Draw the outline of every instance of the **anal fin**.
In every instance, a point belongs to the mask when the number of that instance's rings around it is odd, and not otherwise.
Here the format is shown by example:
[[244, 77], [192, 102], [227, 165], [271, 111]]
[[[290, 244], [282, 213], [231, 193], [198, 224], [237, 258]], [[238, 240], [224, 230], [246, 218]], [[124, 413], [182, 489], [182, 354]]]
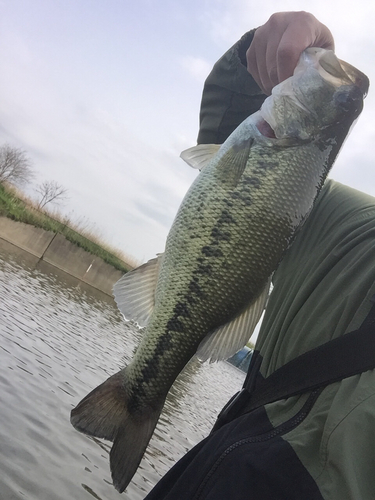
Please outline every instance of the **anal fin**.
[[255, 327], [259, 320], [267, 303], [271, 280], [270, 278], [264, 289], [256, 301], [252, 303], [239, 315], [231, 321], [223, 325], [205, 337], [200, 344], [197, 351], [197, 357], [202, 361], [210, 360], [212, 362], [227, 359], [244, 347], [249, 340], [253, 332]]

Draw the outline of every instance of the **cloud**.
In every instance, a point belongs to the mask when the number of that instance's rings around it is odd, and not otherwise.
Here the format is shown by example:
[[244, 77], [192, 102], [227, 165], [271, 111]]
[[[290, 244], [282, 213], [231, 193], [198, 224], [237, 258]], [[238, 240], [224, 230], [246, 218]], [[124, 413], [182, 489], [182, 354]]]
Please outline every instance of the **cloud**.
[[181, 65], [186, 72], [196, 80], [201, 83], [205, 80], [212, 68], [212, 64], [205, 60], [199, 57], [186, 56], [181, 59]]
[[[179, 152], [195, 144], [198, 130], [199, 105], [203, 83], [215, 61], [246, 31], [265, 22], [281, 6], [273, 0], [255, 7], [247, 0], [205, 0], [199, 3], [199, 14], [189, 2], [181, 5], [192, 15], [176, 18], [173, 27], [162, 3], [156, 9], [160, 17], [156, 23], [153, 15], [142, 19], [134, 30], [134, 19], [139, 19], [144, 3], [133, 3], [130, 19], [128, 10], [119, 6], [115, 17], [111, 9], [100, 10], [90, 9], [89, 17], [84, 7], [79, 7], [79, 17], [60, 3], [38, 4], [37, 16], [32, 3], [16, 1], [8, 3], [0, 37], [0, 90], [2, 101], [0, 134], [2, 143], [7, 141], [28, 151], [41, 180], [56, 180], [69, 190], [70, 201], [65, 210], [93, 221], [109, 241], [138, 258], [150, 258], [163, 249], [170, 224], [187, 189], [197, 174], [179, 159]], [[357, 4], [299, 0], [286, 0], [282, 9], [305, 9], [314, 13], [331, 28], [336, 38], [339, 55], [369, 74], [370, 79], [375, 80], [373, 27], [375, 23], [373, 6], [362, 0]], [[370, 88], [363, 115], [346, 145], [333, 172], [344, 182], [364, 184], [366, 191], [375, 194], [372, 161], [375, 145], [374, 129], [375, 101]], [[361, 176], [353, 165], [361, 165]]]
[[[179, 151], [192, 144], [186, 144], [186, 139], [175, 137], [169, 145], [157, 147], [149, 145], [147, 123], [144, 127], [145, 137], [141, 137], [130, 128], [132, 120], [121, 121], [100, 102], [95, 103], [82, 97], [79, 93], [71, 95], [69, 90], [54, 86], [45, 76], [49, 69], [41, 64], [35, 65], [33, 55], [29, 52], [26, 60], [14, 54], [11, 77], [6, 71], [6, 65], [1, 65], [3, 78], [0, 77], [0, 87], [3, 96], [2, 119], [2, 141], [10, 140], [15, 146], [24, 148], [32, 159], [39, 176], [38, 180], [55, 180], [68, 189], [70, 200], [63, 212], [73, 213], [76, 218], [84, 217], [93, 222], [108, 240], [132, 255], [150, 258], [164, 247], [165, 238], [179, 204], [192, 179], [179, 156]], [[24, 84], [24, 74], [28, 75], [28, 89]], [[28, 194], [32, 194], [35, 186], [29, 186]], [[145, 240], [144, 234], [150, 235]]]
[[329, 27], [339, 44], [346, 53], [346, 47], [358, 48], [359, 40], [373, 39], [373, 27], [375, 20], [375, 6], [366, 0], [358, 0], [355, 4], [350, 0], [344, 0], [328, 2], [324, 0], [284, 0], [281, 6], [279, 0], [271, 0], [257, 4], [255, 8], [253, 3], [246, 0], [233, 0], [229, 2], [222, 0], [207, 0], [201, 18], [212, 40], [221, 47], [228, 48], [244, 33], [265, 23], [273, 13], [283, 11], [299, 11], [304, 10], [310, 12]]

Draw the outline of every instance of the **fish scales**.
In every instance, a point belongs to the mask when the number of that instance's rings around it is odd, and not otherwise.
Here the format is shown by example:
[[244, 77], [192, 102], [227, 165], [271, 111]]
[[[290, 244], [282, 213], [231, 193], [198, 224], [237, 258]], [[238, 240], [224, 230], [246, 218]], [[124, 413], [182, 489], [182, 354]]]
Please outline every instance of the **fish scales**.
[[[214, 163], [200, 174], [185, 198], [168, 238], [166, 252], [161, 270], [156, 294], [155, 317], [145, 332], [144, 349], [140, 346], [138, 354], [145, 364], [154, 367], [153, 383], [147, 378], [147, 389], [159, 398], [161, 392], [169, 390], [171, 377], [178, 376], [180, 363], [186, 363], [196, 351], [200, 342], [207, 332], [228, 321], [260, 293], [291, 241], [296, 229], [311, 208], [312, 202], [324, 178], [329, 152], [310, 144], [303, 149], [295, 148], [279, 151], [277, 163], [273, 153], [266, 157], [262, 151], [258, 155], [255, 147], [236, 188], [229, 188], [222, 182], [216, 180]], [[165, 369], [159, 370], [160, 356], [155, 355], [160, 343], [155, 342], [155, 352], [150, 347], [150, 338], [147, 334], [148, 329], [157, 340], [166, 335], [174, 340], [164, 346], [164, 355], [181, 362], [176, 366], [166, 360]], [[197, 212], [198, 208], [206, 223], [191, 227], [191, 214]], [[136, 377], [138, 385], [143, 383], [139, 365], [135, 364], [138, 370]], [[168, 245], [183, 249], [178, 253], [168, 253]], [[218, 281], [221, 285], [219, 296], [216, 292]], [[316, 161], [322, 166], [321, 171], [316, 170]], [[163, 306], [159, 313], [158, 303], [162, 301]], [[294, 182], [286, 181], [291, 175]], [[255, 189], [253, 179], [258, 179]]]
[[198, 352], [203, 359], [225, 359], [246, 343], [265, 306], [271, 276], [309, 213], [352, 123], [359, 115], [368, 86], [367, 77], [346, 63], [340, 62], [331, 51], [311, 48], [303, 53], [293, 76], [275, 88], [260, 110], [242, 123], [222, 146], [198, 146], [184, 153], [184, 158], [194, 166], [204, 167], [184, 198], [168, 236], [164, 254], [124, 276], [115, 287], [115, 298], [123, 314], [145, 326], [143, 338], [131, 362], [85, 397], [72, 412], [71, 421], [77, 429], [91, 435], [113, 441], [110, 457], [111, 471], [115, 487], [121, 492], [126, 488], [136, 470], [151, 437], [170, 387], [187, 362]]

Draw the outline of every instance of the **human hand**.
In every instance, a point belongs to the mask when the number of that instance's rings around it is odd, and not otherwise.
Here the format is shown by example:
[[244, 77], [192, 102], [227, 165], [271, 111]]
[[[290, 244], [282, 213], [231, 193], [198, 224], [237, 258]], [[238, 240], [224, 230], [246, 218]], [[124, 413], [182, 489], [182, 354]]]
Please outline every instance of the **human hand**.
[[334, 50], [334, 41], [330, 30], [316, 19], [313, 15], [303, 11], [301, 12], [282, 12], [273, 14], [267, 22], [256, 30], [252, 43], [246, 53], [247, 69], [261, 89], [265, 94], [269, 95], [273, 87], [293, 74], [301, 53], [307, 48], [312, 46]]

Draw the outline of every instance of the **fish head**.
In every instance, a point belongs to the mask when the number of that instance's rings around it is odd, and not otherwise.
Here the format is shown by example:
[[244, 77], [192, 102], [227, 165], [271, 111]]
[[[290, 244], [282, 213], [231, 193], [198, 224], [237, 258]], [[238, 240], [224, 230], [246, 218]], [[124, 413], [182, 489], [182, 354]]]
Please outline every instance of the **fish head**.
[[[282, 82], [274, 88], [271, 95], [264, 103], [260, 111], [261, 119], [269, 125], [268, 136], [283, 140], [333, 142], [337, 145], [341, 145], [363, 108], [363, 101], [368, 91], [369, 81], [366, 75], [347, 63], [338, 59], [333, 51], [312, 47], [303, 52], [295, 69], [293, 76]], [[262, 124], [260, 130], [267, 130]]]

